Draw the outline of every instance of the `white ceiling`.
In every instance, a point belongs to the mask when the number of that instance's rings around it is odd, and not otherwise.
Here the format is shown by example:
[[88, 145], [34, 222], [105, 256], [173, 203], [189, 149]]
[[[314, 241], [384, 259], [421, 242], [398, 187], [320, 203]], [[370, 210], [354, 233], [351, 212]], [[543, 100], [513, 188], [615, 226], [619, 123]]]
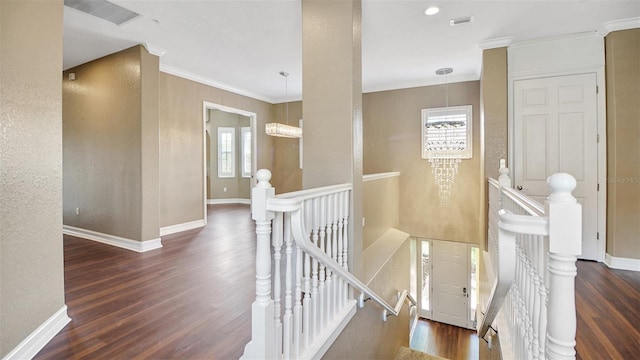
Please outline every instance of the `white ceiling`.
[[[113, 0], [112, 2], [143, 15], [128, 23], [118, 26], [70, 8], [64, 7], [64, 70], [140, 43], [146, 43], [151, 48], [166, 52], [160, 59], [162, 71], [177, 74], [273, 103], [284, 101], [285, 85], [279, 71], [289, 71], [288, 89], [289, 99], [300, 99], [302, 88], [301, 0]], [[584, 32], [603, 31], [603, 25], [615, 20], [632, 19], [640, 25], [640, 0], [584, 0], [526, 1], [518, 0], [484, 1], [429, 0], [417, 1], [385, 0], [362, 0], [362, 72], [364, 92], [420, 86], [444, 82], [434, 74], [437, 68], [452, 67], [455, 71], [447, 77], [449, 82], [477, 80], [480, 74], [481, 44], [497, 39], [508, 38], [515, 42], [545, 37]], [[475, 22], [456, 26], [449, 26], [449, 19], [473, 15]], [[424, 9], [435, 4], [442, 9], [436, 16], [424, 16]]]

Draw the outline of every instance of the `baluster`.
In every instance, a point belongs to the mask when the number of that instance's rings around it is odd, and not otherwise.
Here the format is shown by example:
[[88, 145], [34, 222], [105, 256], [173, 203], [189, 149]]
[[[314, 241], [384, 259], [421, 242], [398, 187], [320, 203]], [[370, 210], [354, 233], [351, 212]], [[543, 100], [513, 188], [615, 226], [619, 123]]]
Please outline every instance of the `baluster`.
[[273, 291], [274, 303], [274, 321], [275, 325], [276, 349], [276, 354], [282, 354], [282, 333], [281, 310], [281, 278], [280, 273], [281, 263], [280, 265], [282, 251], [283, 237], [283, 224], [284, 218], [282, 212], [276, 212], [273, 222], [272, 240], [274, 264]]
[[[317, 327], [319, 320], [318, 316], [319, 308], [318, 283], [319, 285], [318, 276], [318, 261], [314, 258], [312, 258], [312, 281], [311, 296], [312, 300], [311, 319], [311, 332], [310, 336], [314, 339], [318, 331]], [[320, 206], [318, 198], [311, 199], [313, 203], [312, 230], [312, 243], [317, 247], [319, 247], [319, 233], [320, 223], [319, 225], [320, 217]]]
[[[319, 276], [318, 295], [318, 304], [317, 333], [321, 332], [325, 325], [326, 300], [325, 295], [325, 266], [321, 261], [319, 264], [319, 271], [318, 278]], [[327, 218], [326, 213], [327, 211], [326, 196], [322, 196], [319, 200], [319, 242], [318, 246], [324, 254], [326, 250], [325, 241], [326, 243], [326, 230], [325, 232]]]
[[298, 358], [302, 352], [301, 345], [302, 341], [301, 340], [303, 316], [302, 305], [302, 295], [303, 291], [302, 287], [303, 271], [303, 254], [301, 249], [296, 244], [296, 259], [295, 263], [296, 267], [295, 282], [295, 294], [294, 317], [294, 336], [293, 340], [294, 346], [293, 350], [294, 354], [294, 358]]
[[293, 280], [292, 259], [293, 247], [291, 234], [290, 213], [286, 213], [284, 221], [284, 238], [286, 259], [285, 276], [285, 308], [283, 320], [284, 325], [283, 334], [283, 349], [284, 359], [287, 360], [291, 358], [292, 334], [293, 319], [292, 316], [292, 294]]
[[[307, 349], [312, 338], [311, 332], [313, 327], [311, 325], [312, 320], [311, 305], [312, 301], [311, 294], [311, 259], [309, 254], [304, 253], [304, 274], [303, 272], [304, 286], [303, 311], [303, 335], [304, 340], [303, 349]], [[308, 222], [311, 226], [313, 219], [313, 213], [312, 200], [305, 202], [306, 213], [308, 217]]]
[[[344, 225], [343, 246], [343, 267], [346, 271], [350, 270], [348, 265], [349, 261], [348, 245], [349, 241], [348, 232], [348, 223], [350, 208], [349, 210], [349, 206], [350, 194], [346, 190], [343, 194], [344, 219], [343, 221]], [[343, 285], [343, 291], [342, 306], [346, 305], [346, 302], [349, 297], [349, 294], [346, 282]]]
[[[331, 255], [335, 262], [339, 264], [338, 257], [338, 224], [340, 220], [339, 218], [338, 205], [339, 207], [338, 195], [334, 194], [332, 195], [333, 201], [333, 211], [332, 234], [332, 253]], [[332, 309], [331, 316], [335, 316], [337, 314], [338, 294], [337, 287], [339, 283], [339, 280], [336, 275], [332, 271], [331, 275], [332, 287], [332, 294], [333, 292], [331, 308]]]
[[546, 345], [546, 357], [550, 359], [575, 359], [576, 310], [575, 305], [575, 278], [577, 271], [575, 263], [577, 258], [581, 253], [582, 221], [581, 206], [571, 193], [576, 188], [576, 181], [570, 174], [558, 173], [549, 177], [548, 182], [552, 192], [545, 203], [546, 212], [549, 223], [549, 256], [548, 261], [549, 277], [549, 297]]
[[[343, 246], [344, 224], [344, 218], [343, 193], [337, 194], [339, 203], [338, 208], [339, 218], [338, 223], [337, 260], [339, 265], [343, 267]], [[337, 293], [338, 297], [337, 310], [342, 309], [344, 299], [346, 295], [344, 291], [343, 279], [341, 277], [337, 277]]]
[[[325, 279], [326, 277], [325, 291], [325, 303], [323, 311], [324, 312], [323, 327], [327, 325], [332, 317], [332, 304], [333, 298], [331, 273], [331, 269], [326, 269]], [[333, 203], [334, 196], [332, 194], [327, 196], [327, 216], [326, 239], [326, 247], [325, 252], [330, 258], [332, 255], [332, 225], [334, 220]]]

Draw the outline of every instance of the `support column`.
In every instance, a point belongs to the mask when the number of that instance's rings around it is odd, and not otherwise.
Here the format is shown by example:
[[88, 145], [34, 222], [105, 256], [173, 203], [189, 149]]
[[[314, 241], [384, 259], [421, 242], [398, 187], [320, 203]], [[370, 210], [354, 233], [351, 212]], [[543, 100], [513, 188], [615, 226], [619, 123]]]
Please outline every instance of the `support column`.
[[352, 252], [350, 268], [357, 276], [361, 273], [362, 235], [362, 113], [361, 0], [302, 0], [303, 31], [303, 94], [304, 150], [303, 189], [349, 182], [353, 184], [351, 213], [349, 221], [352, 226], [350, 248]]

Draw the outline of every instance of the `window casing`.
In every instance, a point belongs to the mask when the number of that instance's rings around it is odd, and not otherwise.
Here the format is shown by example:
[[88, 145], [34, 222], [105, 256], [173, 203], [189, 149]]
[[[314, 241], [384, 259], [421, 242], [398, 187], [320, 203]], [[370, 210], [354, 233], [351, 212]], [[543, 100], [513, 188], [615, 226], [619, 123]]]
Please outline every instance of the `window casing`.
[[459, 106], [422, 109], [422, 159], [439, 158], [449, 158], [468, 159], [472, 158], [472, 105]]

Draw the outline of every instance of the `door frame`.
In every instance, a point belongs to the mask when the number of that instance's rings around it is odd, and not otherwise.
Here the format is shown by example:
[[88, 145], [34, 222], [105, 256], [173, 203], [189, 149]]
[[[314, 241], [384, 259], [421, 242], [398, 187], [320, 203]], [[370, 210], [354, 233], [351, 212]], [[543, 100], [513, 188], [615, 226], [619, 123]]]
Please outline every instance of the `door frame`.
[[[449, 240], [439, 240], [435, 239], [414, 237], [415, 245], [415, 250], [414, 259], [416, 267], [414, 277], [411, 281], [415, 283], [416, 287], [416, 300], [418, 304], [417, 311], [418, 316], [429, 320], [433, 320], [433, 305], [434, 301], [433, 294], [433, 262], [434, 251], [433, 253], [434, 242], [456, 242]], [[421, 306], [422, 302], [422, 268], [421, 264], [422, 256], [422, 241], [428, 241], [429, 251], [429, 311], [423, 311]], [[467, 272], [466, 283], [468, 291], [467, 310], [466, 319], [467, 317], [467, 329], [475, 329], [475, 321], [470, 318], [472, 314], [471, 309], [471, 290], [472, 282], [470, 269], [472, 264], [471, 259], [471, 250], [473, 247], [480, 248], [479, 244], [458, 242], [466, 245]], [[476, 297], [479, 293], [479, 289], [476, 289]], [[479, 302], [477, 298], [476, 307]], [[476, 282], [476, 287], [480, 285]]]
[[510, 45], [508, 53], [508, 109], [507, 130], [508, 136], [508, 154], [510, 174], [514, 174], [515, 166], [514, 124], [515, 120], [514, 87], [515, 81], [549, 77], [553, 77], [595, 73], [597, 90], [596, 94], [597, 140], [597, 181], [599, 190], [597, 194], [597, 229], [599, 242], [596, 260], [604, 263], [606, 251], [606, 196], [607, 192], [606, 125], [606, 90], [604, 56], [604, 38], [596, 34], [587, 33], [554, 38], [523, 42]]
[[208, 116], [208, 110], [217, 110], [240, 115], [250, 118], [250, 128], [252, 140], [252, 171], [250, 181], [250, 185], [251, 189], [255, 187], [256, 179], [254, 175], [256, 170], [257, 162], [257, 138], [256, 134], [257, 118], [257, 114], [253, 112], [248, 111], [227, 106], [206, 101], [203, 101], [202, 135], [203, 144], [202, 148], [203, 162], [203, 213], [204, 225], [207, 225], [207, 184], [206, 180], [207, 174], [207, 159], [206, 136], [206, 132]]

